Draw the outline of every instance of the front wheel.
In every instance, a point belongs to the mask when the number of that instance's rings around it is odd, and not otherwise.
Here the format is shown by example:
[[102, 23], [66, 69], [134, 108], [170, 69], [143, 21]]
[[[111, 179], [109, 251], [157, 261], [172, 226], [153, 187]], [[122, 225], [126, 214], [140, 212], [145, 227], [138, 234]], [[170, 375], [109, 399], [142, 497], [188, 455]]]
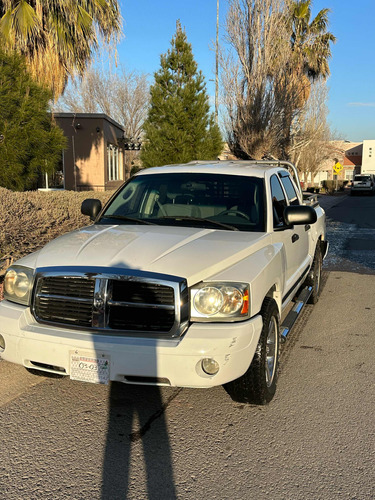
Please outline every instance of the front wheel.
[[319, 242], [315, 252], [313, 261], [312, 266], [305, 282], [305, 285], [312, 286], [312, 292], [308, 301], [309, 304], [316, 304], [319, 300], [321, 285], [322, 261], [322, 256]]
[[270, 298], [266, 298], [263, 303], [261, 313], [263, 320], [263, 326], [254, 357], [250, 366], [243, 376], [232, 382], [228, 383], [225, 387], [232, 399], [238, 402], [262, 405], [266, 404], [271, 401], [276, 391], [278, 372], [280, 339], [279, 312], [276, 302]]

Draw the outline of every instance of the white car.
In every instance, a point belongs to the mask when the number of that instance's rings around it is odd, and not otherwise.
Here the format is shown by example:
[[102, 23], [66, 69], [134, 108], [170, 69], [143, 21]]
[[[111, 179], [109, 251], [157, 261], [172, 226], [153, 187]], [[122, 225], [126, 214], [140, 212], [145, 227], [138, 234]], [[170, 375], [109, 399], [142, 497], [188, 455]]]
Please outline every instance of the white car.
[[362, 193], [367, 193], [373, 195], [375, 191], [375, 176], [372, 174], [359, 174], [354, 176], [353, 183], [351, 189], [351, 195]]
[[[85, 200], [81, 212], [91, 216], [94, 224], [64, 235], [49, 243], [41, 250], [21, 259], [8, 269], [4, 283], [4, 299], [0, 304], [0, 354], [3, 359], [33, 369], [65, 375], [75, 380], [102, 383], [116, 381], [125, 383], [189, 387], [209, 387], [224, 384], [236, 401], [264, 404], [271, 400], [276, 390], [280, 340], [286, 336], [307, 299], [315, 303], [319, 298], [322, 260], [327, 250], [324, 212], [318, 204], [308, 205], [303, 199], [295, 168], [288, 172], [288, 162], [201, 162], [145, 169], [124, 184], [103, 209], [99, 200]], [[298, 299], [282, 324], [279, 319], [298, 294]]]

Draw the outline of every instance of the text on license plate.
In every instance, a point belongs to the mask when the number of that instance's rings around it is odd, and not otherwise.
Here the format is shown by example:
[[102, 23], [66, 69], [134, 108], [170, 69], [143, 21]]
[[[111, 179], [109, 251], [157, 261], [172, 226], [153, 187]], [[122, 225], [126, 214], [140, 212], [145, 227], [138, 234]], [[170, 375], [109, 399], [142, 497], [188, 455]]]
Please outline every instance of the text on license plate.
[[95, 357], [91, 354], [79, 353], [75, 351], [70, 351], [70, 379], [75, 380], [100, 384], [109, 384], [110, 360], [109, 356], [101, 355], [96, 355], [99, 357]]

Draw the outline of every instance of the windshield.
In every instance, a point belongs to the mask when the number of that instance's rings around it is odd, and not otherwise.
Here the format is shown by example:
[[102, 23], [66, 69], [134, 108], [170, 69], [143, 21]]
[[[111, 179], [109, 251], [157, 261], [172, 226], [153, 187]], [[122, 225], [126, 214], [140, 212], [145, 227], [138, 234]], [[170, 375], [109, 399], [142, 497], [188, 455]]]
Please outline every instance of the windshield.
[[252, 177], [204, 173], [167, 173], [136, 176], [127, 182], [107, 208], [99, 220], [100, 224], [132, 224], [136, 223], [149, 224], [203, 227], [225, 230], [256, 231], [264, 231], [263, 179]]

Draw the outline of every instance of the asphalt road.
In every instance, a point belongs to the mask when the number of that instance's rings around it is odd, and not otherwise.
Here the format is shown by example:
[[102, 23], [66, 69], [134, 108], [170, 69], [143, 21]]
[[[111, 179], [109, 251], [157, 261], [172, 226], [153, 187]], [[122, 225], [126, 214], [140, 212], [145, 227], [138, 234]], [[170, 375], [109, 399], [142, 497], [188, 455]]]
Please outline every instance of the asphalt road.
[[18, 366], [0, 361], [0, 499], [199, 499], [371, 499], [375, 497], [374, 364], [375, 285], [372, 244], [375, 231], [370, 212], [375, 213], [375, 198], [350, 197], [321, 197], [321, 205], [331, 207], [327, 211], [331, 253], [326, 262], [322, 295], [316, 306], [307, 306], [284, 348], [277, 395], [267, 407], [247, 406], [232, 402], [223, 388], [201, 390], [137, 387], [113, 384], [109, 387], [81, 383], [68, 380], [33, 376]]
[[327, 226], [329, 238], [331, 245], [329, 254], [325, 265], [328, 270], [351, 271], [366, 274], [375, 274], [375, 196], [345, 196], [327, 197], [321, 196], [320, 201], [323, 207], [325, 203], [330, 207], [327, 213]]

